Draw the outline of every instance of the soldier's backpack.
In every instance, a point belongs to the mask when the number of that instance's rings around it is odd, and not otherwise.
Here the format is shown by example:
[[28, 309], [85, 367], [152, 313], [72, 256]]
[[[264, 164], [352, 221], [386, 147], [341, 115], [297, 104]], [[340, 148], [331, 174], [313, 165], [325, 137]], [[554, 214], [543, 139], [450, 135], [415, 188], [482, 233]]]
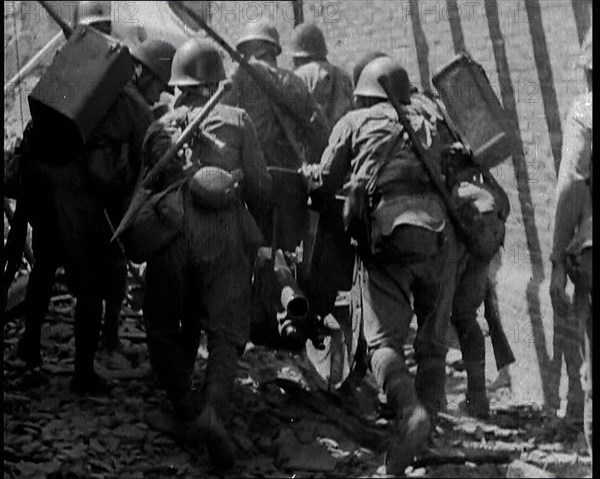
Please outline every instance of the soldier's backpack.
[[487, 261], [491, 260], [500, 248], [504, 245], [505, 233], [505, 223], [510, 211], [509, 203], [506, 194], [489, 171], [476, 175], [465, 181], [461, 181], [452, 188], [451, 196], [454, 202], [457, 214], [466, 231], [460, 236], [469, 252], [475, 257]]
[[163, 191], [155, 194], [149, 190], [144, 190], [138, 194], [144, 197], [137, 200], [144, 202], [129, 228], [124, 231], [120, 238], [128, 258], [135, 263], [142, 263], [148, 261], [176, 238], [183, 230], [184, 211], [183, 206], [183, 194], [182, 189], [183, 181], [178, 181]]

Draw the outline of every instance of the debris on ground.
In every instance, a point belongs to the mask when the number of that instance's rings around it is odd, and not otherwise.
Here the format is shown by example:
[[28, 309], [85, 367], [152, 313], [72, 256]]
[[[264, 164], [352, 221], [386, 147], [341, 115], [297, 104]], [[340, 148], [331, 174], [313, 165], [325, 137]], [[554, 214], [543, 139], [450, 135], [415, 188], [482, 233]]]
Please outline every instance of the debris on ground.
[[[100, 352], [97, 357], [97, 371], [113, 383], [110, 396], [79, 398], [70, 392], [74, 345], [72, 315], [73, 298], [58, 284], [42, 330], [43, 366], [29, 371], [15, 355], [16, 343], [23, 324], [17, 316], [4, 323], [4, 478], [126, 478], [213, 477], [204, 446], [196, 450], [183, 447], [147, 425], [146, 418], [149, 413], [168, 409], [168, 400], [152, 374], [144, 341], [145, 335], [141, 313], [128, 306], [123, 309], [119, 351], [110, 354]], [[231, 408], [230, 429], [239, 459], [231, 477], [386, 477], [382, 466], [386, 439], [393, 431], [393, 422], [381, 416], [377, 389], [370, 373], [355, 388], [347, 386], [334, 393], [323, 392], [303, 354], [250, 345], [241, 360]], [[433, 442], [406, 471], [407, 477], [584, 477], [591, 473], [591, 463], [581, 433], [545, 411], [529, 404], [515, 404], [508, 392], [501, 390], [491, 395], [492, 413], [487, 421], [474, 420], [462, 413], [457, 405], [464, 399], [466, 379], [462, 372], [460, 360], [455, 353], [448, 365], [448, 408], [442, 415]], [[200, 390], [208, 351], [204, 342], [200, 348], [193, 379], [195, 389]], [[409, 347], [406, 355], [413, 357]]]

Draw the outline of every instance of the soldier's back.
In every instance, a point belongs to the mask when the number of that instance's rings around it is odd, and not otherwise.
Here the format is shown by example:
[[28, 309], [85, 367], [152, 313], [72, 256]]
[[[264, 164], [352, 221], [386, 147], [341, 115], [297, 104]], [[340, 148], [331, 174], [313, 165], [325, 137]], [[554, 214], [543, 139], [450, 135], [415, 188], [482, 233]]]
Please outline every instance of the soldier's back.
[[335, 125], [340, 118], [353, 108], [353, 93], [352, 82], [349, 75], [342, 69], [326, 61], [312, 61], [301, 66], [295, 70], [295, 74], [299, 76], [305, 83], [324, 113], [331, 126]]

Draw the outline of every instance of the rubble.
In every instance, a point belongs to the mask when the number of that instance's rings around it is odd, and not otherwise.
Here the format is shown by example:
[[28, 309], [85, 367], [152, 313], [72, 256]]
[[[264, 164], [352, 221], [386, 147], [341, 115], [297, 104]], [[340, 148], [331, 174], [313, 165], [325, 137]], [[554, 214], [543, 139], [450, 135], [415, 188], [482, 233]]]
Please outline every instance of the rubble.
[[[98, 354], [97, 370], [113, 382], [110, 396], [79, 398], [69, 392], [70, 376], [73, 369], [72, 298], [58, 285], [42, 330], [44, 367], [29, 371], [15, 356], [16, 341], [22, 325], [17, 317], [4, 324], [5, 421], [4, 464], [6, 478], [68, 477], [73, 478], [131, 478], [212, 477], [205, 448], [189, 450], [177, 444], [170, 438], [149, 428], [145, 421], [146, 414], [168, 405], [165, 393], [157, 386], [149, 364], [140, 314], [128, 306], [124, 308], [121, 329], [122, 349], [115, 355]], [[377, 405], [378, 391], [370, 374], [355, 388], [347, 385], [332, 394], [321, 390], [311, 376], [309, 363], [302, 354], [250, 346], [242, 358], [235, 386], [230, 429], [239, 459], [233, 476], [245, 477], [385, 477], [385, 470], [381, 468], [387, 435], [394, 422], [380, 420]], [[474, 420], [451, 408], [443, 414], [432, 448], [422, 454], [407, 471], [407, 477], [532, 477], [542, 470], [547, 477], [582, 476], [591, 473], [591, 461], [575, 436], [572, 442], [560, 441], [560, 421], [548, 420], [546, 412], [532, 406], [511, 403], [509, 397], [497, 394], [489, 421]], [[465, 378], [460, 376], [449, 379], [448, 405], [457, 404], [464, 393]], [[206, 344], [201, 344], [192, 385], [200, 391], [207, 354]]]

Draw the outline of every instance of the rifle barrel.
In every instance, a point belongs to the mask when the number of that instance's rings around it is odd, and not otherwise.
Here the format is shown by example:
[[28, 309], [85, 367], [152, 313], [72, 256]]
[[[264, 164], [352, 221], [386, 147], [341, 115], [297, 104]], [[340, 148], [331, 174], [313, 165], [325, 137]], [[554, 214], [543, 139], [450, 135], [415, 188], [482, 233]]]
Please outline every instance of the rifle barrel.
[[47, 1], [38, 0], [38, 2], [48, 13], [53, 20], [56, 21], [63, 31], [66, 38], [68, 39], [73, 31], [73, 27], [66, 22], [54, 9]]

